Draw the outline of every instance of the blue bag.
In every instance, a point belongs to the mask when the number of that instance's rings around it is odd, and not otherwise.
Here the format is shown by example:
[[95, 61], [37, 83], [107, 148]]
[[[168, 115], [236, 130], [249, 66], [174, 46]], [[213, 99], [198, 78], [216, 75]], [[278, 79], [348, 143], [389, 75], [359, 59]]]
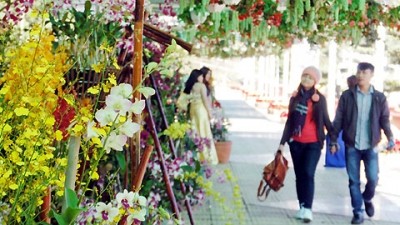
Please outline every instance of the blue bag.
[[325, 166], [328, 167], [334, 167], [341, 168], [346, 167], [345, 156], [345, 147], [344, 143], [342, 139], [342, 130], [339, 134], [337, 141], [337, 142], [339, 146], [339, 151], [338, 151], [334, 154], [333, 155], [330, 151], [329, 143], [330, 145], [330, 140], [328, 136], [327, 135], [326, 142], [326, 149]]

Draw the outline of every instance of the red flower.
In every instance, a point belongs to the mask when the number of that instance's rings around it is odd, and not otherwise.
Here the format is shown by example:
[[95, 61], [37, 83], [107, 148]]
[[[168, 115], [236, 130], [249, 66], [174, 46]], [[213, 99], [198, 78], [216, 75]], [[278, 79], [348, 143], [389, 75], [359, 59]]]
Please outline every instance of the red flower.
[[283, 17], [282, 13], [278, 12], [275, 13], [268, 18], [267, 22], [269, 25], [278, 26], [276, 27], [280, 26], [282, 19], [282, 15]]
[[213, 106], [216, 108], [221, 108], [221, 105], [219, 101], [215, 100], [213, 103]]
[[70, 104], [69, 106], [68, 102], [64, 99], [60, 97], [58, 99], [58, 105], [56, 109], [53, 113], [53, 115], [56, 121], [54, 125], [54, 131], [58, 130], [62, 131], [63, 135], [63, 140], [66, 140], [69, 136], [67, 129], [70, 125], [76, 114], [74, 109]]

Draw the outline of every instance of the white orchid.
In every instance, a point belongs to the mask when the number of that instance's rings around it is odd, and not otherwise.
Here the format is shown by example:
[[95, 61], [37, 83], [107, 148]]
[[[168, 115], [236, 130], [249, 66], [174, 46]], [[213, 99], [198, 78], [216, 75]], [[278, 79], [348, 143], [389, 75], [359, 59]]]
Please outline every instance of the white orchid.
[[153, 88], [147, 87], [141, 87], [140, 89], [139, 87], [139, 92], [143, 94], [146, 99], [151, 96], [155, 94], [155, 90]]
[[112, 87], [110, 91], [110, 94], [113, 95], [118, 95], [126, 99], [129, 99], [132, 95], [133, 89], [131, 85], [126, 83], [122, 83], [117, 86]]
[[145, 101], [143, 100], [139, 100], [141, 101], [136, 100], [131, 106], [131, 109], [130, 107], [129, 112], [131, 112], [135, 114], [141, 114], [145, 107]]
[[96, 112], [95, 115], [96, 120], [100, 123], [100, 126], [105, 126], [110, 123], [114, 122], [116, 118], [118, 115], [119, 114], [110, 108], [103, 108], [105, 109], [101, 109]]
[[96, 125], [95, 121], [89, 121], [87, 125], [86, 139], [90, 139], [96, 137], [98, 137], [99, 136], [97, 132], [96, 131], [95, 125]]
[[129, 192], [125, 189], [123, 193], [118, 193], [116, 196], [116, 200], [119, 208], [122, 208], [127, 209], [131, 207], [133, 207], [134, 203], [135, 193], [131, 191], [132, 192]]
[[141, 206], [146, 206], [147, 201], [145, 197], [141, 196], [137, 193], [136, 194], [135, 192], [133, 201], [137, 203]]
[[122, 125], [118, 127], [118, 131], [119, 133], [127, 136], [132, 138], [134, 134], [135, 133], [140, 130], [140, 125], [137, 123], [130, 121], [126, 121], [126, 122], [122, 124]]
[[111, 203], [106, 204], [102, 202], [98, 202], [96, 206], [96, 212], [95, 216], [96, 220], [100, 221], [109, 222], [111, 223], [114, 219], [119, 213], [119, 212], [118, 208], [114, 208]]
[[106, 103], [107, 109], [113, 110], [121, 115], [125, 115], [131, 107], [132, 106], [132, 102], [129, 100], [120, 95], [115, 95], [111, 94], [106, 97]]
[[103, 137], [102, 142], [103, 146], [107, 153], [108, 153], [113, 149], [117, 151], [123, 151], [123, 146], [126, 144], [127, 140], [127, 136], [125, 135], [117, 135], [115, 131], [110, 132], [110, 133], [108, 137]]
[[131, 213], [127, 218], [128, 224], [132, 224], [133, 223], [135, 219], [141, 221], [145, 221], [145, 218], [147, 211], [146, 209], [142, 209], [138, 210], [133, 210], [135, 211]]

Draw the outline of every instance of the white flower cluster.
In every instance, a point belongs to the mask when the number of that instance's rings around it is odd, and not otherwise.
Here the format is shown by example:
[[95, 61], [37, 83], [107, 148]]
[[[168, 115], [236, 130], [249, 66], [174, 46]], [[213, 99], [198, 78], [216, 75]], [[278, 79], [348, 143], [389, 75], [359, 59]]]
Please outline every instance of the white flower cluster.
[[93, 15], [96, 14], [102, 15], [105, 23], [112, 22], [120, 22], [122, 26], [126, 25], [133, 21], [133, 17], [135, 8], [135, 0], [106, 0], [108, 1], [100, 0], [54, 0], [53, 3], [53, 15], [57, 15], [61, 17], [72, 8], [80, 12], [84, 12], [86, 2], [90, 2], [91, 6], [90, 10]]
[[126, 218], [126, 224], [137, 224], [138, 221], [145, 221], [145, 217], [147, 213], [147, 199], [136, 192], [129, 192], [125, 189], [124, 191], [117, 194], [115, 200], [107, 204], [103, 202], [99, 202], [96, 204], [92, 204], [88, 205], [88, 210], [80, 214], [76, 224], [114, 224], [122, 218]]
[[[133, 114], [141, 114], [145, 106], [145, 100], [137, 100], [133, 103], [130, 99], [133, 93], [133, 89], [131, 85], [126, 83], [122, 83], [110, 89], [110, 93], [105, 100], [106, 106], [95, 113], [95, 117], [96, 121], [89, 121], [88, 124], [86, 138], [87, 140], [100, 137], [101, 139], [101, 143], [108, 154], [113, 149], [121, 152], [129, 137], [133, 137], [134, 134], [140, 130], [140, 125], [132, 121]], [[103, 131], [102, 127], [106, 127], [110, 128], [108, 134]], [[154, 94], [152, 92], [148, 95]]]

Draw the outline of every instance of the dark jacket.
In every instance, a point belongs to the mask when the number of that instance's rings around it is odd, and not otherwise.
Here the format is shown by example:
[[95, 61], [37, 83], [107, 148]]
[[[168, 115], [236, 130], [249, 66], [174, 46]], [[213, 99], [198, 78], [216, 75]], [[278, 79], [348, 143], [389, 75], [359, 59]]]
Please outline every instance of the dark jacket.
[[[339, 100], [338, 106], [333, 124], [337, 132], [343, 131], [343, 140], [346, 146], [351, 147], [355, 147], [355, 140], [357, 125], [358, 110], [357, 105], [357, 97], [356, 88], [352, 88], [343, 92]], [[392, 138], [393, 136], [390, 126], [390, 112], [385, 95], [381, 92], [377, 91], [373, 88], [371, 109], [370, 114], [371, 130], [370, 138], [371, 136], [371, 147], [375, 147], [379, 143], [381, 139], [381, 130], [382, 128], [388, 139]]]
[[[334, 140], [336, 140], [336, 136], [331, 136], [337, 134], [335, 132], [327, 111], [327, 106], [326, 99], [321, 93], [317, 91], [317, 93], [319, 96], [319, 102], [313, 102], [313, 118], [316, 124], [317, 133], [318, 141], [320, 144], [322, 149], [325, 138], [325, 132], [324, 125], [329, 132], [330, 136]], [[299, 101], [299, 96], [291, 97], [288, 110], [288, 117], [284, 129], [280, 144], [284, 144], [287, 142], [289, 142], [292, 136], [294, 128], [293, 127], [292, 116], [297, 104]]]

